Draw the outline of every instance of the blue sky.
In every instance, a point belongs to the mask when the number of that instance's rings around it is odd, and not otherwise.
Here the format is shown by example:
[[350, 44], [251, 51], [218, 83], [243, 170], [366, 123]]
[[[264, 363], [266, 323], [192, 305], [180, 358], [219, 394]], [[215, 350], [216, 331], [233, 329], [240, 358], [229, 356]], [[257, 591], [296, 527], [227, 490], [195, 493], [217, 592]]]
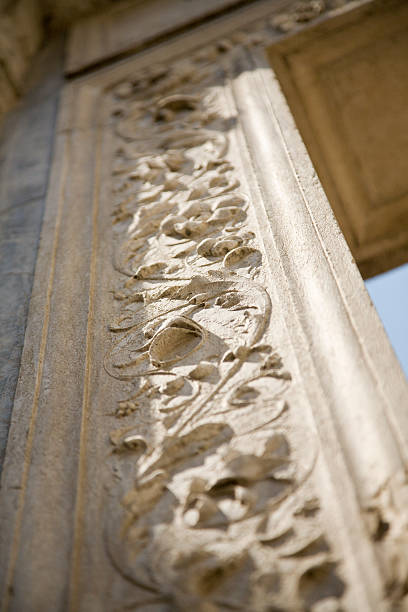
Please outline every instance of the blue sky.
[[392, 345], [400, 361], [407, 378], [408, 376], [408, 263], [390, 271], [367, 280], [366, 285], [367, 289], [383, 323]]

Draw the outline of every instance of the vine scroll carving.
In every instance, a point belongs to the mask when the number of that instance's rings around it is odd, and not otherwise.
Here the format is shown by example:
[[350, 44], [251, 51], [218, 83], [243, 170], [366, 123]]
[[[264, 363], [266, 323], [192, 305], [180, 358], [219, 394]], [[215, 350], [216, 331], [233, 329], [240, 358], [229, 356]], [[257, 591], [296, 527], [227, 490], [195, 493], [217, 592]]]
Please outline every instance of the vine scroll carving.
[[[133, 609], [228, 610], [340, 610], [345, 584], [337, 571], [337, 563], [321, 526], [320, 505], [310, 480], [316, 457], [316, 440], [291, 411], [287, 398], [292, 379], [270, 339], [270, 323], [273, 312], [249, 197], [230, 155], [230, 134], [237, 120], [226, 108], [220, 83], [221, 62], [233, 48], [231, 41], [223, 41], [173, 65], [171, 69], [156, 65], [117, 85], [113, 93], [117, 148], [113, 169], [115, 207], [113, 217], [119, 286], [115, 293], [118, 314], [110, 327], [112, 346], [104, 361], [107, 374], [122, 381], [128, 394], [118, 400], [115, 412], [119, 425], [111, 434], [113, 485], [107, 523], [107, 544], [113, 564], [138, 592]], [[262, 37], [239, 34], [255, 45]]]

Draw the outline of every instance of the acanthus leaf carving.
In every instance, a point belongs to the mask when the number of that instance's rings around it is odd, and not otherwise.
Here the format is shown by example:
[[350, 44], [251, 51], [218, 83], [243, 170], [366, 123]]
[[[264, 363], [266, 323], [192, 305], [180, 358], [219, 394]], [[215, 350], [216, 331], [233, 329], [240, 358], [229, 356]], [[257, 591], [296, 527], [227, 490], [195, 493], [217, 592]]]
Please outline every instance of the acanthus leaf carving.
[[[110, 503], [107, 512], [107, 544], [111, 559], [122, 576], [147, 594], [143, 601], [135, 601], [134, 610], [148, 605], [184, 610], [339, 610], [346, 586], [338, 571], [338, 562], [321, 528], [320, 505], [310, 479], [317, 454], [315, 437], [295, 418], [288, 399], [292, 379], [271, 339], [272, 304], [267, 289], [266, 272], [251, 212], [251, 202], [230, 155], [230, 133], [237, 121], [223, 105], [221, 66], [214, 60], [234, 52], [235, 42], [225, 41], [198, 51], [190, 60], [179, 60], [170, 68], [154, 66], [118, 85], [112, 94], [116, 100], [114, 127], [118, 145], [113, 167], [115, 209], [112, 222], [117, 246], [115, 261], [119, 286], [116, 292], [117, 316], [111, 324], [112, 346], [105, 360], [105, 370], [132, 392], [118, 400], [116, 415], [121, 425], [111, 433], [111, 461], [117, 482], [110, 487]], [[259, 32], [242, 34], [238, 44], [258, 44], [263, 39]]]

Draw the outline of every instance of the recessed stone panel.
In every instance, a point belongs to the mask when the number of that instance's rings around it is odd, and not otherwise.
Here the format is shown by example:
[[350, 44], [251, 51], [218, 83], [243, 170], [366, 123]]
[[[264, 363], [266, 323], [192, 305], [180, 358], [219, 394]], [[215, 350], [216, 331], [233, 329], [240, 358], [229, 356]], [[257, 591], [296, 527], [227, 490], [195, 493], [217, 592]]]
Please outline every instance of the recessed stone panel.
[[408, 239], [408, 174], [405, 167], [408, 154], [407, 114], [408, 102], [408, 86], [406, 77], [408, 61], [408, 6], [403, 2], [372, 3], [325, 20], [307, 31], [293, 35], [270, 48], [269, 56], [336, 215], [363, 272], [372, 274], [386, 266], [387, 252], [390, 268], [399, 257], [405, 259], [402, 250]]

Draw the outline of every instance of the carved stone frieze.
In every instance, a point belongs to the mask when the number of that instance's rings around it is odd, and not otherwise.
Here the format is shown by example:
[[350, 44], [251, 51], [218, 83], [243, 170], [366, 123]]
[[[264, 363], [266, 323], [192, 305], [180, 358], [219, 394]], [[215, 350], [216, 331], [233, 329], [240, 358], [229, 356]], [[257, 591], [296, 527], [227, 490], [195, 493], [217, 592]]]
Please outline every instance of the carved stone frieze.
[[[141, 612], [200, 611], [403, 612], [407, 595], [405, 450], [408, 446], [408, 419], [404, 410], [407, 389], [300, 138], [264, 49], [281, 36], [276, 18], [284, 3], [257, 2], [113, 65], [68, 81], [63, 93], [44, 229], [2, 484], [0, 567], [4, 611]], [[289, 20], [294, 26], [319, 14], [324, 3], [312, 2]]]
[[[113, 170], [115, 261], [119, 285], [115, 292], [116, 316], [110, 327], [112, 346], [105, 359], [106, 373], [134, 389], [118, 399], [115, 414], [119, 426], [111, 432], [113, 480], [107, 522], [107, 539], [110, 556], [119, 572], [146, 594], [134, 601], [134, 610], [155, 604], [182, 610], [272, 610], [339, 610], [345, 584], [337, 571], [338, 562], [321, 526], [320, 501], [310, 481], [318, 449], [313, 434], [297, 419], [286, 399], [291, 377], [270, 337], [270, 321], [273, 313], [262, 256], [251, 211], [251, 200], [230, 157], [230, 131], [237, 119], [229, 114], [219, 85], [222, 62], [235, 45], [226, 40], [175, 64], [171, 69], [157, 65], [117, 85], [112, 95], [117, 99], [114, 112], [117, 147]], [[237, 33], [240, 42], [259, 43], [259, 33]]]

